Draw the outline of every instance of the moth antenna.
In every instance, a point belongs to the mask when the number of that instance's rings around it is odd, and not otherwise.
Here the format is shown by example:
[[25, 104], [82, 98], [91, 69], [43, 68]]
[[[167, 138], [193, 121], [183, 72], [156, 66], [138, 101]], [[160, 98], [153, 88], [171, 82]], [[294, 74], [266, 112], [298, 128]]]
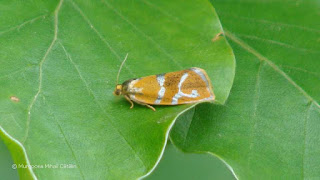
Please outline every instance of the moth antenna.
[[128, 55], [128, 53], [127, 53], [124, 59], [121, 64], [117, 75], [116, 84], [117, 85], [119, 80], [119, 76], [122, 68], [124, 64], [127, 59]]

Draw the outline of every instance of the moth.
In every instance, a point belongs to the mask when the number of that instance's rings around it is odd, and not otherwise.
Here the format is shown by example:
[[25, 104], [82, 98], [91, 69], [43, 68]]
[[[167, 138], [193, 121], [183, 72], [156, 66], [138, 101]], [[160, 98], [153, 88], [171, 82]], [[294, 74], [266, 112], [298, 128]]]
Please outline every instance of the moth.
[[130, 79], [126, 81], [121, 84], [118, 84], [119, 76], [122, 68], [129, 54], [127, 54], [120, 67], [117, 76], [116, 87], [114, 91], [114, 95], [118, 96], [123, 94], [127, 101], [131, 103], [131, 110], [134, 106], [134, 102], [138, 104], [146, 106], [154, 111], [156, 110], [152, 105], [178, 105], [183, 104], [196, 103], [206, 101], [214, 101], [215, 97], [212, 88], [211, 82], [205, 70], [195, 67], [179, 71], [166, 73], [138, 78]]

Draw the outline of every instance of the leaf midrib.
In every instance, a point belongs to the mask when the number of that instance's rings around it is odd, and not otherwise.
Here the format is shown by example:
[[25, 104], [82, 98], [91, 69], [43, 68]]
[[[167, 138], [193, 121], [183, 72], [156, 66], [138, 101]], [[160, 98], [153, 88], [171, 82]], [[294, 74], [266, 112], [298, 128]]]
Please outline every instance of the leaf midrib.
[[31, 111], [41, 91], [42, 85], [42, 78], [43, 64], [54, 45], [57, 39], [58, 31], [58, 18], [59, 12], [63, 2], [63, 0], [60, 0], [60, 1], [56, 8], [54, 12], [54, 34], [53, 39], [50, 45], [42, 59], [39, 64], [39, 75], [38, 86], [38, 90], [36, 94], [34, 96], [27, 110], [28, 110], [27, 119], [26, 130], [25, 135], [22, 140], [22, 145], [27, 140], [29, 133], [30, 124], [31, 120]]

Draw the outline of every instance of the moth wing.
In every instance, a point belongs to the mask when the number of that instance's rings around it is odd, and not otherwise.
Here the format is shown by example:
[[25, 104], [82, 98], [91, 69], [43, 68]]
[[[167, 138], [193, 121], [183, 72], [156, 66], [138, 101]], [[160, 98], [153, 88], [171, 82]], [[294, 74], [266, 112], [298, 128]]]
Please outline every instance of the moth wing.
[[144, 77], [137, 79], [131, 81], [128, 85], [130, 99], [136, 102], [141, 104], [162, 105], [172, 105], [193, 103], [203, 101], [211, 101], [215, 98], [214, 94], [212, 90], [211, 82], [207, 74], [203, 69], [199, 68], [193, 68], [180, 71]]
[[215, 99], [215, 97], [212, 88], [211, 82], [207, 74], [203, 69], [199, 68], [193, 68], [189, 69], [165, 74], [165, 81], [164, 86], [166, 91], [164, 96], [160, 104], [165, 105], [169, 105], [186, 104], [204, 101], [211, 101]]
[[161, 89], [159, 84], [157, 80], [157, 75], [151, 75], [153, 76], [148, 76], [137, 79], [132, 81], [128, 84], [129, 94], [130, 99], [131, 99], [136, 102], [142, 104], [155, 104], [156, 101], [158, 97], [158, 93], [160, 90]]

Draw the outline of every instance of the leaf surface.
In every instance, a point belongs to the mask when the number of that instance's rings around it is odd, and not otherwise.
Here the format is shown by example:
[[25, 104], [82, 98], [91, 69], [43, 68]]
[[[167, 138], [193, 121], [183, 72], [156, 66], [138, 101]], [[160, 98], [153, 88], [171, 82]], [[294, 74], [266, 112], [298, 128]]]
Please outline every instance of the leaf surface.
[[319, 19], [319, 3], [315, 1], [233, 1], [214, 0], [212, 3], [215, 7], [220, 18], [228, 39], [232, 46], [237, 60], [237, 67], [234, 85], [231, 91], [229, 99], [225, 105], [200, 105], [190, 111], [178, 120], [171, 135], [172, 141], [182, 150], [190, 152], [203, 152], [212, 153], [224, 159], [232, 168], [238, 179], [318, 179], [320, 175], [320, 108], [319, 104], [320, 98], [320, 63], [319, 59], [320, 51], [319, 39], [320, 35], [320, 24], [314, 19]]
[[[123, 98], [114, 97], [112, 93], [115, 87], [115, 80], [120, 63], [128, 52], [129, 56], [120, 77], [120, 81], [140, 77], [185, 69], [192, 67], [199, 67], [206, 70], [214, 85], [217, 102], [222, 103], [226, 100], [232, 85], [235, 67], [233, 52], [223, 37], [211, 40], [222, 31], [219, 20], [209, 2], [203, 0], [195, 1], [164, 1], [152, 2], [142, 0], [134, 1], [80, 1], [63, 0], [59, 1], [2, 1], [0, 7], [0, 87], [0, 134], [10, 150], [15, 163], [25, 165], [18, 169], [21, 179], [76, 179], [135, 179], [150, 173], [161, 158], [170, 128], [178, 115], [193, 106], [189, 105], [158, 107], [156, 112], [137, 104], [132, 111], [128, 102]], [[58, 165], [57, 168], [46, 167], [46, 165]], [[65, 169], [64, 164], [72, 165]]]

